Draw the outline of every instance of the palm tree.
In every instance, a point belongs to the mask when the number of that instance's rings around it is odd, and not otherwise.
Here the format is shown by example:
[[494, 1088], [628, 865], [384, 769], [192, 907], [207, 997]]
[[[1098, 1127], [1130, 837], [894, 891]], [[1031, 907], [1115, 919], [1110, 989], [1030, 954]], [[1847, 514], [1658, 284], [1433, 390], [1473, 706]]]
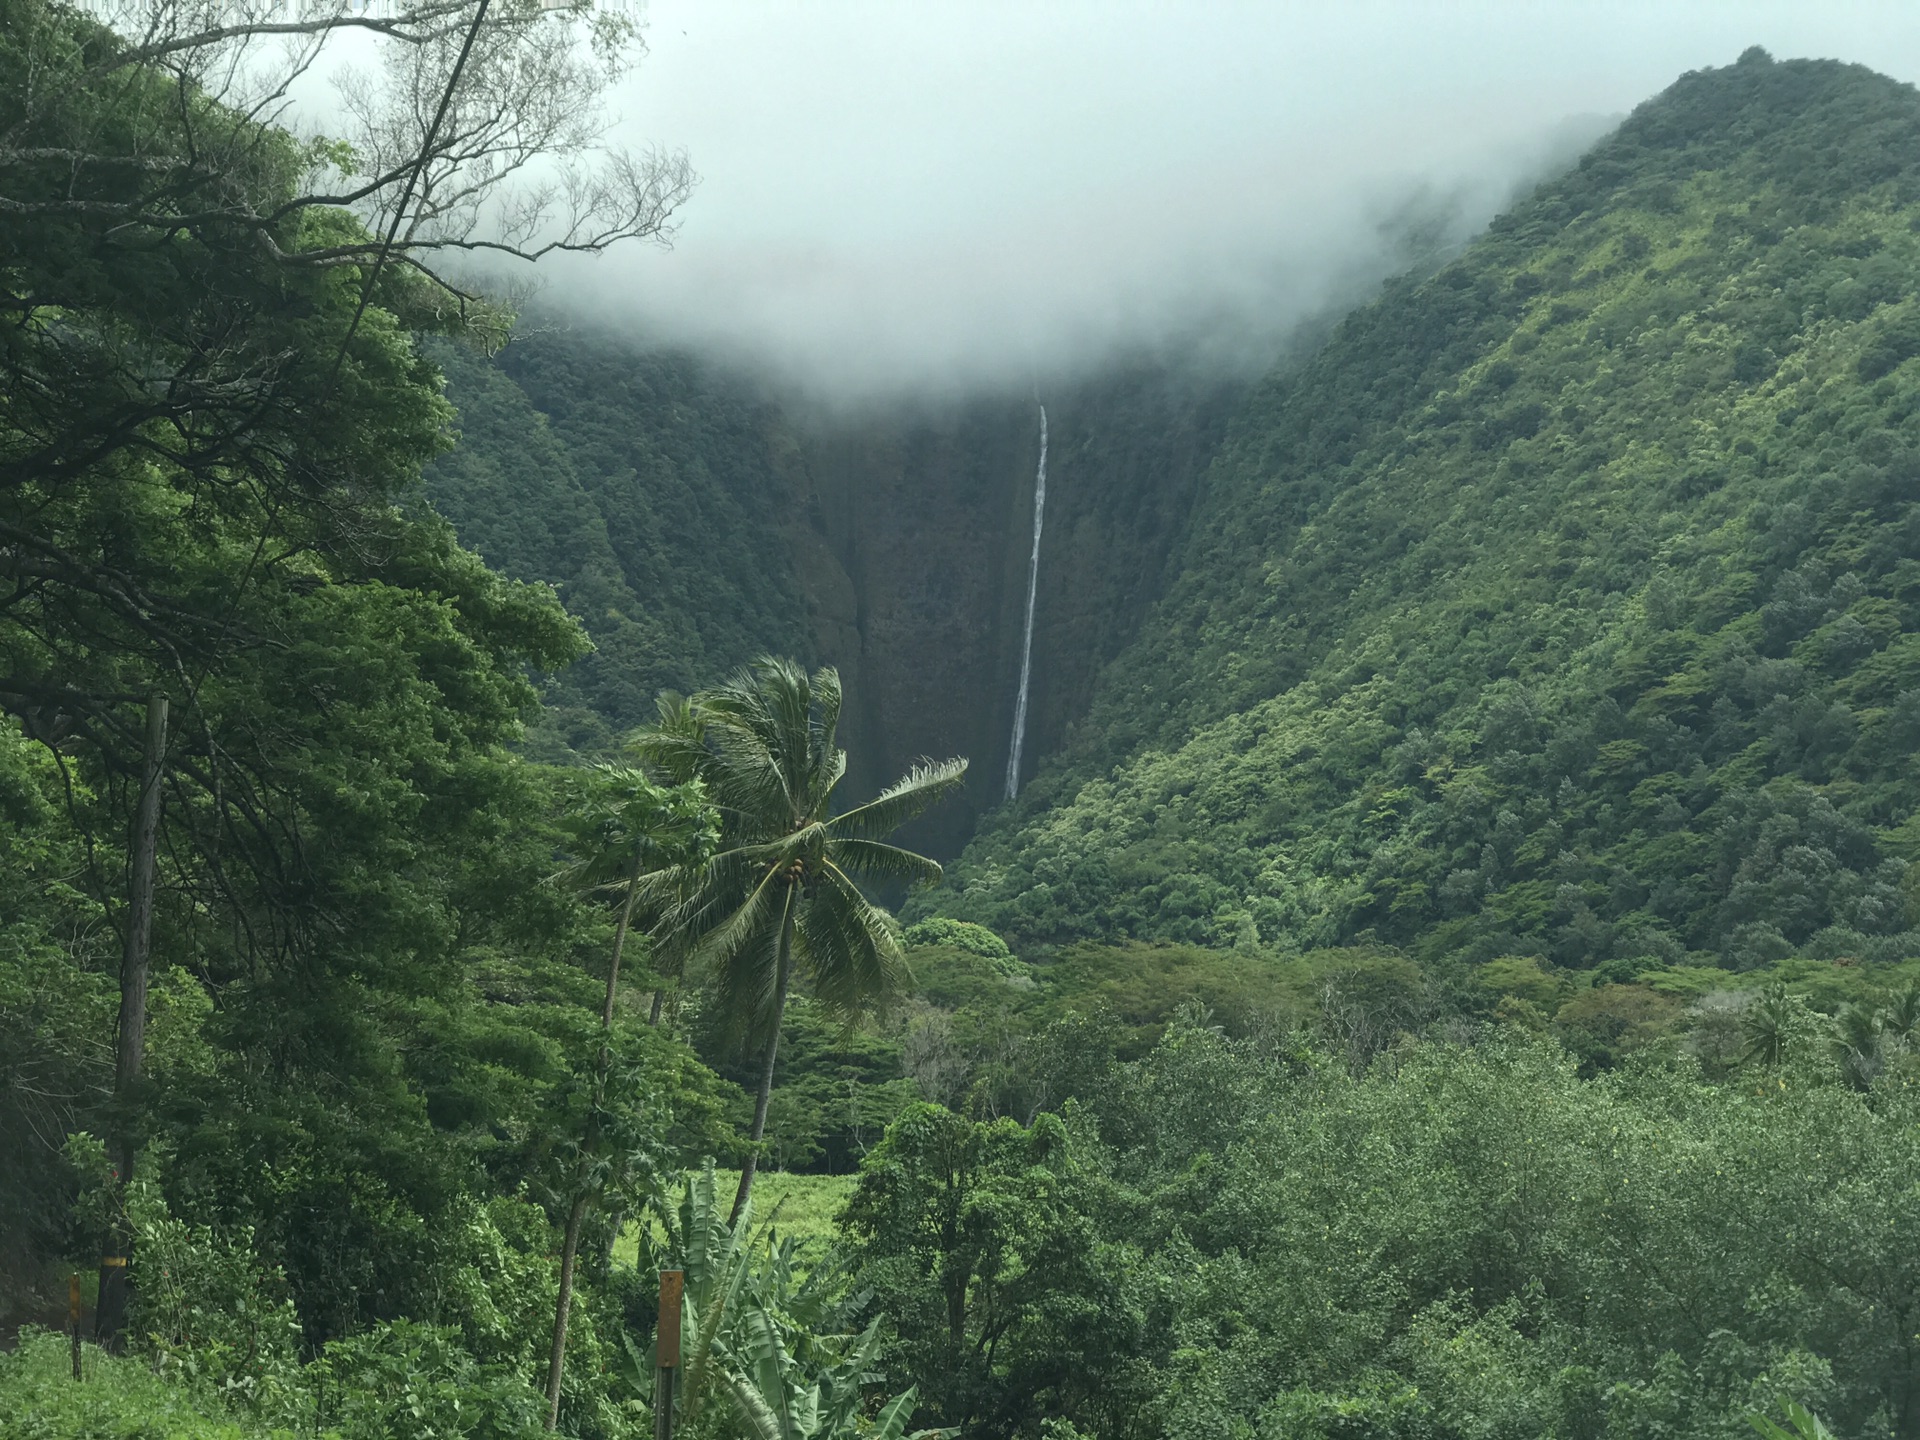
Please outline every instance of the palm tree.
[[1829, 1048], [1848, 1084], [1859, 1090], [1867, 1090], [1884, 1067], [1887, 1047], [1883, 1016], [1868, 1005], [1856, 1003], [1843, 1007], [1835, 1017], [1833, 1032], [1829, 1040]]
[[[602, 1011], [602, 1031], [611, 1029], [621, 963], [644, 874], [676, 865], [699, 862], [711, 855], [718, 841], [717, 820], [699, 782], [665, 787], [654, 784], [642, 771], [626, 766], [602, 764], [593, 766], [594, 788], [587, 801], [563, 826], [576, 859], [562, 874], [565, 879], [584, 890], [618, 894], [620, 904]], [[658, 1020], [657, 992], [653, 1023]]]
[[793, 662], [764, 657], [714, 689], [662, 705], [660, 724], [635, 739], [637, 752], [676, 781], [700, 780], [723, 820], [720, 849], [702, 864], [673, 866], [642, 882], [660, 903], [659, 941], [711, 966], [722, 1003], [733, 1023], [763, 1046], [749, 1149], [731, 1212], [736, 1221], [748, 1203], [763, 1137], [786, 1002], [796, 967], [822, 1005], [849, 1019], [895, 988], [903, 960], [892, 919], [862, 894], [859, 879], [932, 884], [943, 874], [935, 861], [886, 842], [886, 836], [963, 783], [965, 759], [920, 763], [875, 799], [835, 815], [832, 792], [846, 772], [846, 754], [834, 744], [842, 697], [837, 672], [829, 666], [809, 675]]
[[1920, 1040], [1920, 984], [1911, 984], [1892, 997], [1883, 1012], [1882, 1027], [1887, 1038], [1902, 1047], [1909, 1047]]
[[1799, 1014], [1798, 1005], [1783, 984], [1773, 984], [1762, 990], [1759, 997], [1749, 1005], [1741, 1019], [1744, 1042], [1741, 1058], [1744, 1063], [1757, 1063], [1768, 1070], [1778, 1068], [1785, 1058]]

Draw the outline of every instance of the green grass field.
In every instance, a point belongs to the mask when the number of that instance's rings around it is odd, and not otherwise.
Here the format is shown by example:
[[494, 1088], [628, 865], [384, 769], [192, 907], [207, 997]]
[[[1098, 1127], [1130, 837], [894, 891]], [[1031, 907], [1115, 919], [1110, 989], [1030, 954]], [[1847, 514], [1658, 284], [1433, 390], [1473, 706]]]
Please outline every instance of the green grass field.
[[[852, 1193], [858, 1177], [851, 1175], [792, 1174], [762, 1171], [756, 1177], [753, 1193], [753, 1218], [756, 1231], [771, 1225], [779, 1237], [794, 1237], [807, 1252], [822, 1253], [834, 1240], [834, 1217]], [[615, 1261], [633, 1265], [638, 1259], [638, 1227], [630, 1225], [614, 1248]], [[738, 1180], [738, 1170], [717, 1170], [715, 1191], [729, 1204]]]

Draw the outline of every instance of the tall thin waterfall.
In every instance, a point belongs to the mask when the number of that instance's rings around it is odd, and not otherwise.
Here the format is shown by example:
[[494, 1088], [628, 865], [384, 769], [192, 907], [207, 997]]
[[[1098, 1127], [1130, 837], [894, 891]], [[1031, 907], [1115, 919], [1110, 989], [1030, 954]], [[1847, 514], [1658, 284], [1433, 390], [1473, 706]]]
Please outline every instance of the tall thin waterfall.
[[1048, 426], [1046, 409], [1042, 404], [1039, 408], [1040, 422], [1040, 448], [1034, 495], [1034, 514], [1020, 677], [1006, 781], [1006, 798], [1011, 799], [1017, 795], [1028, 706], [1031, 672], [1031, 659], [1038, 567], [1046, 497]]

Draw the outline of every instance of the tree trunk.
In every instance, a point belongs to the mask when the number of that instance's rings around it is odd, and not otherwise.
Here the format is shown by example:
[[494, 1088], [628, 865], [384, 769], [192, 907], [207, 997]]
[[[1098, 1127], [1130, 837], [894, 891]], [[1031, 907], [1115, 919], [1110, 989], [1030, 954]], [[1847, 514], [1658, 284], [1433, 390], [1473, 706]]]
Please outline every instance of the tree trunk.
[[549, 1413], [546, 1427], [549, 1432], [556, 1430], [560, 1403], [565, 1347], [572, 1295], [575, 1264], [581, 1228], [588, 1199], [588, 1190], [583, 1186], [571, 1209], [565, 1233], [555, 1324], [550, 1359], [548, 1380]]
[[[550, 1355], [548, 1382], [549, 1412], [547, 1430], [557, 1429], [567, 1333], [580, 1231], [593, 1191], [583, 1183], [570, 1211], [564, 1239], [560, 1282]], [[622, 954], [629, 928], [644, 857], [637, 853], [616, 930], [602, 1012], [602, 1040], [597, 1061], [599, 1069], [595, 1094], [596, 1110], [600, 1102], [607, 1082], [610, 1060], [609, 1037], [615, 1008]], [[590, 1123], [586, 1144], [590, 1154], [597, 1139], [597, 1127]]]
[[764, 1134], [790, 977], [792, 914], [793, 897], [790, 889], [787, 914], [783, 919], [778, 945], [776, 989], [771, 1028], [766, 1047], [750, 1135], [750, 1150], [743, 1163], [741, 1178], [729, 1217], [730, 1227], [738, 1224], [747, 1204], [757, 1169], [759, 1149]]
[[[116, 1058], [115, 1096], [118, 1113], [114, 1156], [118, 1179], [123, 1186], [132, 1179], [136, 1147], [131, 1115], [132, 1099], [143, 1069], [161, 777], [167, 740], [168, 699], [157, 692], [148, 701], [143, 777], [132, 838], [128, 918], [123, 944]], [[131, 1236], [117, 1223], [107, 1237], [100, 1272], [95, 1338], [116, 1348], [124, 1325], [128, 1299], [127, 1263]]]
[[643, 851], [637, 853], [626, 890], [626, 895], [617, 926], [605, 996], [602, 1018], [603, 1032], [610, 1031], [614, 1011], [621, 960], [635, 902], [638, 881], [641, 877], [644, 855]]

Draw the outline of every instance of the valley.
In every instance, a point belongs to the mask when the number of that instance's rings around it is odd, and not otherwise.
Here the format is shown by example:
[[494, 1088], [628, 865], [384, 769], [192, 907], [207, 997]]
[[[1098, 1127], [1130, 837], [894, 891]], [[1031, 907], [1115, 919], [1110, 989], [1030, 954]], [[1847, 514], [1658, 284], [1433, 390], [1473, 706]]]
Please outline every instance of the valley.
[[[692, 172], [659, 150], [592, 172], [566, 114], [590, 112], [642, 40], [612, 12], [526, 5], [251, 21], [139, 42], [53, 0], [0, 0], [0, 329], [0, 1440], [640, 1440], [1615, 1440], [1894, 1440], [1920, 1424], [1920, 92], [1866, 67], [1747, 51], [1676, 79], [1465, 242], [1406, 252], [1404, 272], [1239, 370], [1148, 345], [1108, 347], [1077, 369], [855, 403], [586, 311], [466, 288], [482, 203], [575, 202], [627, 240], [666, 238]], [[401, 56], [336, 121], [392, 103], [376, 146], [315, 138], [236, 88], [233, 40], [327, 39], [348, 21]], [[566, 186], [516, 192], [518, 167], [559, 159]]]

